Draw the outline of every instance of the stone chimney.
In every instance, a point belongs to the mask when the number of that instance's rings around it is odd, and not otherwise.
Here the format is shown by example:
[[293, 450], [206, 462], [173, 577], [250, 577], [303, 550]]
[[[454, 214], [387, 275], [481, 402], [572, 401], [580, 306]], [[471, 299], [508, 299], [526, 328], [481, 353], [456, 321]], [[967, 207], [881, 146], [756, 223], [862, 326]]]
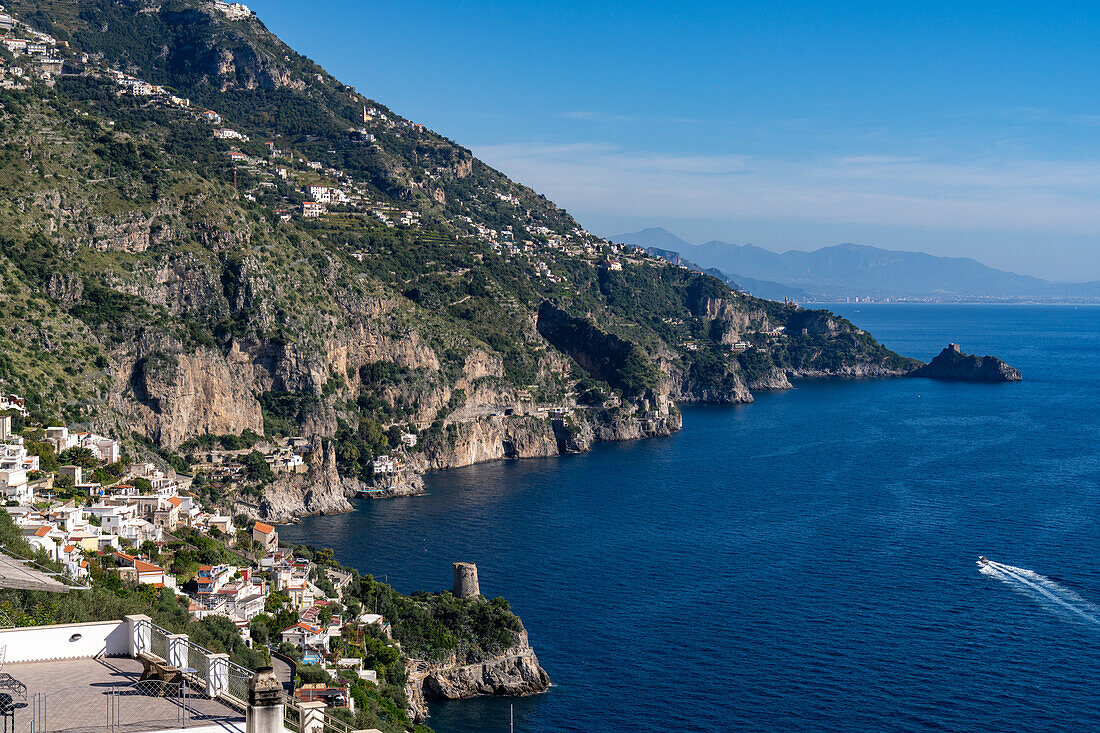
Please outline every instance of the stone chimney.
[[453, 585], [453, 593], [456, 597], [463, 598], [476, 598], [480, 596], [479, 583], [477, 569], [475, 564], [466, 562], [454, 562], [453, 567], [454, 578]]

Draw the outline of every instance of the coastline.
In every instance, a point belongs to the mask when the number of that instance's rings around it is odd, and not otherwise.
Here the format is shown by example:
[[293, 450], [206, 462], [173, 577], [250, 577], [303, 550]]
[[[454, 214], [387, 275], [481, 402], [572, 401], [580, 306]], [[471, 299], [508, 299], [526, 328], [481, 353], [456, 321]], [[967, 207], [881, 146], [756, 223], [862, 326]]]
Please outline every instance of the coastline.
[[[284, 504], [281, 513], [263, 514], [264, 501], [259, 507], [243, 506], [245, 510], [260, 511], [260, 518], [278, 525], [297, 523], [301, 517], [343, 514], [354, 511], [351, 499], [380, 500], [424, 495], [424, 474], [494, 462], [587, 453], [595, 443], [608, 443], [667, 437], [683, 429], [683, 416], [676, 404], [728, 406], [753, 403], [753, 392], [778, 392], [796, 389], [799, 382], [879, 380], [910, 377], [908, 372], [887, 369], [877, 365], [854, 365], [841, 371], [807, 370], [783, 370], [765, 383], [753, 383], [742, 398], [727, 400], [702, 400], [694, 399], [666, 400], [661, 414], [614, 421], [585, 419], [577, 433], [562, 438], [561, 419], [550, 419], [538, 429], [516, 429], [514, 418], [491, 417], [459, 423], [467, 427], [458, 430], [459, 438], [450, 452], [436, 451], [429, 454], [412, 454], [402, 469], [386, 482], [390, 483], [385, 489], [362, 491], [367, 485], [337, 474], [334, 462], [323, 471], [327, 475], [317, 485], [318, 477], [309, 472], [303, 476], [311, 486], [303, 492], [303, 504], [292, 511]], [[476, 424], [482, 421], [496, 423], [487, 430], [479, 430]], [[504, 448], [508, 443], [514, 447], [510, 452]]]

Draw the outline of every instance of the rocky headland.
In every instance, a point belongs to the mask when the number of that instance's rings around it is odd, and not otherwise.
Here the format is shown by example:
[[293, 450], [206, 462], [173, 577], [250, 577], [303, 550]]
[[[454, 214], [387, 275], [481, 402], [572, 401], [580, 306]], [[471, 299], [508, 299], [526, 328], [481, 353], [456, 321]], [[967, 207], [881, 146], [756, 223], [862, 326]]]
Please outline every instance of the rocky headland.
[[1006, 364], [999, 358], [992, 356], [980, 356], [964, 354], [957, 344], [952, 343], [947, 347], [929, 363], [910, 372], [909, 376], [951, 381], [983, 382], [988, 383], [1014, 382], [1023, 380], [1019, 370]]
[[424, 722], [428, 715], [428, 702], [463, 699], [485, 695], [518, 696], [537, 694], [545, 691], [550, 685], [549, 676], [539, 663], [534, 651], [529, 644], [526, 631], [522, 629], [517, 635], [516, 645], [503, 652], [473, 664], [462, 664], [452, 657], [441, 662], [433, 663], [412, 660], [408, 666], [408, 679], [406, 685], [406, 695], [409, 702], [408, 715], [416, 723]]

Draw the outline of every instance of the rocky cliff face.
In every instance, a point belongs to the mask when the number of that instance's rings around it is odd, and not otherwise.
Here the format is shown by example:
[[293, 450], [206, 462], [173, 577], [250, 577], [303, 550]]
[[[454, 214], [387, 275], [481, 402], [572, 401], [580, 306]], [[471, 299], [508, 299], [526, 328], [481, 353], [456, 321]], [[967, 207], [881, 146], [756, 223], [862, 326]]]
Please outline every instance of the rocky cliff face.
[[749, 389], [759, 391], [772, 391], [792, 389], [793, 387], [786, 372], [778, 367], [772, 367], [765, 375], [757, 377], [749, 382]]
[[311, 445], [311, 461], [306, 474], [285, 474], [264, 488], [263, 497], [259, 504], [238, 503], [235, 510], [274, 523], [283, 523], [291, 521], [298, 516], [350, 512], [352, 508], [348, 498], [354, 495], [360, 484], [356, 479], [340, 477], [336, 465], [335, 449], [330, 441], [314, 436]]
[[921, 377], [950, 381], [988, 382], [992, 383], [1022, 381], [1022, 375], [1018, 370], [1006, 364], [997, 357], [968, 355], [963, 353], [958, 345], [950, 344], [928, 364], [910, 372], [908, 376]]
[[203, 348], [188, 354], [170, 347], [161, 351], [157, 343], [138, 344], [136, 361], [123, 361], [114, 381], [122, 388], [110, 391], [110, 406], [129, 416], [133, 427], [161, 445], [173, 449], [189, 438], [201, 434], [237, 434], [247, 429], [262, 434], [263, 422], [260, 406], [253, 393], [253, 376], [250, 364], [235, 363], [214, 350]]
[[409, 717], [416, 723], [422, 723], [428, 716], [427, 702], [432, 701], [454, 700], [486, 695], [509, 696], [522, 696], [544, 692], [550, 685], [549, 676], [541, 666], [528, 641], [526, 631], [522, 631], [518, 636], [517, 644], [503, 653], [476, 664], [458, 665], [451, 660], [436, 664], [414, 662], [410, 664], [406, 693], [409, 703]]
[[608, 410], [601, 408], [578, 408], [561, 417], [548, 416], [545, 412], [535, 415], [489, 416], [448, 424], [444, 443], [428, 450], [418, 461], [422, 470], [437, 470], [461, 467], [489, 461], [511, 458], [534, 458], [587, 452], [596, 441], [618, 441], [667, 435], [682, 428], [682, 418], [665, 399], [658, 408], [647, 403]]

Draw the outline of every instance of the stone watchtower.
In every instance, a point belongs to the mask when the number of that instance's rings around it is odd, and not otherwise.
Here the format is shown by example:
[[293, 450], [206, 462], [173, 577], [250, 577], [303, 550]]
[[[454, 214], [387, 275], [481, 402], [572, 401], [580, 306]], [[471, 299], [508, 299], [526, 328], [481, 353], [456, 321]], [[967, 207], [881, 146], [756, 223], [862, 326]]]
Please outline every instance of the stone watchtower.
[[472, 563], [464, 562], [454, 562], [453, 567], [454, 578], [453, 585], [453, 593], [456, 597], [463, 598], [476, 598], [480, 596], [479, 582], [476, 565]]

